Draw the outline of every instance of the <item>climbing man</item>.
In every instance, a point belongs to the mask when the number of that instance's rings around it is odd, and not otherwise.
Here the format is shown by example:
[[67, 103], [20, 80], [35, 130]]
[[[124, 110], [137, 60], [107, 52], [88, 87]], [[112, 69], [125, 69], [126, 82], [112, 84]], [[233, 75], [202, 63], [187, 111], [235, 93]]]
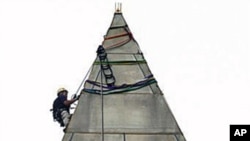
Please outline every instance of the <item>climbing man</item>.
[[69, 122], [70, 118], [70, 105], [77, 101], [79, 98], [79, 96], [76, 97], [76, 95], [73, 99], [69, 100], [67, 99], [68, 91], [64, 88], [59, 88], [57, 92], [57, 98], [54, 100], [53, 105], [53, 116], [54, 120], [58, 121], [59, 122], [61, 127], [67, 126]]

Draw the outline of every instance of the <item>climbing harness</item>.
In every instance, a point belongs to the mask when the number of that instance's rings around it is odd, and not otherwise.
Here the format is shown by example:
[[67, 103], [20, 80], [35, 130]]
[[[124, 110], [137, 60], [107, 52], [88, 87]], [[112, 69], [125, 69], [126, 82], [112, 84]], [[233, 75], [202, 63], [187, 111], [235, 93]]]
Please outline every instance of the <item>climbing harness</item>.
[[62, 110], [58, 109], [54, 108], [56, 109], [53, 109], [53, 115], [54, 121], [58, 121], [61, 127], [64, 127], [65, 126], [63, 122], [63, 120], [61, 116], [61, 114]]

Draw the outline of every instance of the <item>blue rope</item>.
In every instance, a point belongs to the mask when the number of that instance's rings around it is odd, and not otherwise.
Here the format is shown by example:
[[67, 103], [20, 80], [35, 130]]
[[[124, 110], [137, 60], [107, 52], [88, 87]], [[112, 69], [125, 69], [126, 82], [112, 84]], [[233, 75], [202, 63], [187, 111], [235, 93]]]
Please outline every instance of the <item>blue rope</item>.
[[[109, 94], [113, 94], [125, 92], [132, 91], [139, 89], [157, 82], [154, 78], [148, 78], [147, 80], [143, 80], [138, 82], [134, 84], [124, 84], [120, 86], [109, 87], [106, 85], [102, 87], [106, 89], [107, 90], [102, 90], [102, 93], [106, 95]], [[86, 88], [82, 90], [85, 92], [87, 92], [93, 94], [101, 94], [101, 91], [98, 89], [88, 89]], [[89, 80], [85, 81], [89, 83], [90, 83], [99, 87], [101, 86], [100, 83], [91, 81]]]

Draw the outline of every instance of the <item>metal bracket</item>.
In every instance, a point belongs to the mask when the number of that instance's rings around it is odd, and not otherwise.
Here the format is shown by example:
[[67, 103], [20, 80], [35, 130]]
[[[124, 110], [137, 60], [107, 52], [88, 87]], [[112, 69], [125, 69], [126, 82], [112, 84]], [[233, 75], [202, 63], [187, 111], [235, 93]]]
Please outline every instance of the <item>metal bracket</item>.
[[115, 3], [115, 12], [117, 13], [121, 13], [122, 11], [122, 3]]

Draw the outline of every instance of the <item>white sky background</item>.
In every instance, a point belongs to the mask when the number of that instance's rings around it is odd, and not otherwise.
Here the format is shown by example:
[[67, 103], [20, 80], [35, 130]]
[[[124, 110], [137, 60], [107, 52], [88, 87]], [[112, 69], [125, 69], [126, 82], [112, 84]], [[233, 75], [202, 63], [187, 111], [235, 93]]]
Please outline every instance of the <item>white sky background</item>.
[[[250, 124], [250, 51], [249, 47], [250, 35], [250, 2], [246, 0], [216, 0], [204, 1], [196, 0], [188, 1], [184, 0], [168, 1], [162, 0], [146, 1], [124, 0], [122, 6], [123, 14], [149, 65], [151, 70], [159, 84], [180, 127], [188, 141], [210, 141], [214, 140], [229, 141], [229, 124]], [[111, 23], [114, 11], [115, 0], [93, 0], [89, 1], [83, 0], [0, 0], [0, 105], [1, 109], [0, 124], [0, 141], [20, 140], [37, 141], [60, 141], [63, 136], [62, 128], [52, 120], [52, 116], [49, 110], [56, 95], [57, 89], [62, 86], [67, 88], [71, 94], [75, 93], [85, 75], [96, 57], [96, 50]]]

